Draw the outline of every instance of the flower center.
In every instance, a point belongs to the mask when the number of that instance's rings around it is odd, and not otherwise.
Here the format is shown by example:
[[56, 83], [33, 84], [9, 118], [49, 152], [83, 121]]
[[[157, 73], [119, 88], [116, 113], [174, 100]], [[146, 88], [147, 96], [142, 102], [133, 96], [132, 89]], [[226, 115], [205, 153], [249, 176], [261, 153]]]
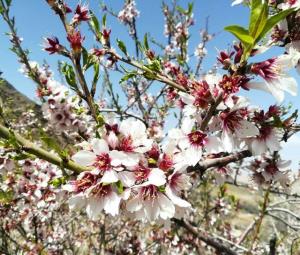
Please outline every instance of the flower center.
[[148, 178], [150, 171], [150, 169], [145, 167], [145, 166], [140, 165], [138, 166], [134, 169], [134, 174], [137, 181], [144, 181]]
[[121, 140], [120, 147], [119, 149], [125, 152], [133, 152], [134, 148], [133, 145], [133, 141], [131, 137], [132, 136], [127, 136], [129, 137], [125, 137]]
[[104, 185], [100, 183], [101, 184], [99, 184], [93, 188], [92, 193], [94, 196], [99, 197], [104, 197], [108, 195], [108, 194], [112, 192], [112, 188], [111, 185]]
[[148, 185], [150, 186], [143, 187], [142, 190], [141, 195], [142, 193], [142, 197], [144, 201], [149, 200], [155, 200], [153, 199], [157, 198], [158, 194], [158, 189], [157, 187], [153, 185]]
[[84, 191], [90, 187], [95, 183], [95, 176], [89, 173], [87, 173], [83, 178], [75, 181], [76, 189], [77, 192], [79, 193]]
[[95, 163], [92, 165], [97, 168], [98, 168], [98, 169], [103, 171], [111, 169], [110, 168], [110, 166], [111, 160], [108, 154], [107, 153], [103, 153], [99, 155], [97, 155]]
[[193, 132], [189, 134], [188, 133], [188, 138], [191, 145], [194, 146], [199, 147], [203, 147], [206, 143], [207, 141], [206, 136], [208, 136], [200, 131], [195, 131]]

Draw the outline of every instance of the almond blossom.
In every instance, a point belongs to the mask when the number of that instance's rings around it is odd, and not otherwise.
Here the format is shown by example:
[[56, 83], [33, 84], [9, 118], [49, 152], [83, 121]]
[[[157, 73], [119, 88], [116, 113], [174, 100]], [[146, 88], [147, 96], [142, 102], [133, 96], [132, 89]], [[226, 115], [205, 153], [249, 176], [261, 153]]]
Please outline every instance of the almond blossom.
[[295, 66], [295, 60], [293, 54], [286, 54], [275, 58], [272, 58], [262, 62], [253, 64], [250, 70], [255, 74], [261, 76], [265, 81], [265, 83], [259, 82], [249, 82], [246, 86], [249, 88], [259, 89], [271, 93], [280, 104], [284, 99], [284, 90], [294, 96], [298, 95], [297, 94], [297, 81], [292, 77], [288, 76], [287, 70]]

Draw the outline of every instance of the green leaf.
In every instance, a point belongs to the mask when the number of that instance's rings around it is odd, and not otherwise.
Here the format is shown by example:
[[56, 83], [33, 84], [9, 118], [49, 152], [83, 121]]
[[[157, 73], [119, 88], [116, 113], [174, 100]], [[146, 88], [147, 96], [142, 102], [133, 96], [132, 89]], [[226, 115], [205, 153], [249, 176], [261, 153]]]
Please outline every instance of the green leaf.
[[102, 24], [105, 28], [106, 26], [107, 14], [104, 14], [103, 18], [102, 19]]
[[134, 78], [137, 74], [138, 73], [134, 71], [132, 72], [126, 73], [121, 79], [119, 82], [120, 83], [122, 83], [128, 80], [129, 79]]
[[160, 64], [159, 60], [155, 59], [156, 60], [151, 61], [151, 63], [147, 65], [145, 65], [146, 67], [152, 71], [156, 72], [160, 72], [161, 70], [161, 62]]
[[57, 188], [66, 183], [67, 179], [66, 181], [66, 177], [58, 177], [60, 178], [56, 178], [50, 181], [49, 184], [53, 185], [56, 189]]
[[248, 30], [240, 26], [236, 25], [232, 25], [224, 28], [227, 31], [231, 33], [237, 38], [245, 45], [252, 45], [254, 44], [254, 40], [252, 36], [250, 35]]
[[121, 181], [119, 181], [115, 183], [118, 193], [118, 194], [122, 194], [124, 190], [124, 187]]
[[72, 66], [66, 63], [63, 63], [61, 70], [62, 74], [64, 75], [67, 82], [70, 86], [72, 89], [77, 90], [77, 86], [75, 73]]
[[120, 50], [127, 56], [127, 50], [125, 45], [124, 42], [118, 39], [117, 40], [117, 44]]
[[268, 6], [267, 2], [263, 3], [262, 2], [261, 0], [253, 0], [251, 6], [250, 22], [249, 27], [249, 33], [254, 39], [258, 38], [261, 33], [263, 30], [267, 21], [268, 15]]
[[97, 62], [95, 63], [94, 64], [94, 73], [93, 84], [96, 84], [98, 81], [100, 77], [99, 75], [100, 71], [99, 63]]
[[82, 47], [82, 51], [83, 65], [84, 66], [87, 64], [88, 56], [89, 55], [87, 51], [84, 47]]
[[4, 9], [1, 5], [0, 7], [0, 14], [2, 14], [4, 10]]
[[267, 21], [264, 27], [264, 28], [257, 39], [258, 40], [262, 39], [274, 26], [282, 20], [286, 18], [289, 15], [295, 11], [295, 9], [289, 9], [278, 13], [270, 17]]
[[144, 46], [146, 50], [149, 50], [148, 37], [147, 32], [144, 36]]
[[188, 6], [188, 16], [191, 16], [192, 15], [193, 7], [194, 4], [193, 3], [189, 3]]
[[100, 31], [100, 27], [98, 19], [96, 17], [92, 11], [90, 11], [91, 17], [90, 21], [89, 22], [91, 26], [94, 30], [96, 33], [97, 35]]

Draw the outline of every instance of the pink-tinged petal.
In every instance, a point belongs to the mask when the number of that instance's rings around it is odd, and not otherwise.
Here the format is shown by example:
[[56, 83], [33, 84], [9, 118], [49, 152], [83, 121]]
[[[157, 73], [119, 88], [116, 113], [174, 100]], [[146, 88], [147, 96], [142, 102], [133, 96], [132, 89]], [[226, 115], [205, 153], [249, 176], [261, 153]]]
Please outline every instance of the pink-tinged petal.
[[263, 154], [264, 153], [267, 151], [267, 147], [265, 142], [261, 140], [257, 139], [254, 139], [251, 145], [251, 151], [254, 156]]
[[113, 191], [110, 195], [104, 198], [104, 209], [107, 214], [109, 214], [113, 216], [115, 216], [119, 214], [119, 210], [121, 198], [114, 192]]
[[292, 161], [290, 160], [280, 160], [277, 164], [278, 167], [282, 169], [287, 168], [291, 165]]
[[126, 153], [119, 151], [114, 150], [110, 152], [111, 164], [113, 166], [119, 166], [123, 164], [123, 161], [125, 161], [127, 157]]
[[222, 151], [223, 149], [223, 148], [220, 138], [213, 136], [209, 137], [208, 136], [207, 143], [205, 144], [205, 148], [208, 153], [218, 153]]
[[168, 197], [163, 194], [159, 194], [158, 198], [157, 198], [160, 209], [160, 217], [165, 220], [169, 218], [170, 218], [174, 217], [175, 213], [175, 207], [171, 200], [167, 198]]
[[275, 135], [271, 135], [271, 136], [267, 138], [266, 143], [271, 152], [278, 151], [281, 149], [280, 142], [279, 142], [277, 137]]
[[68, 202], [69, 202], [69, 206], [70, 210], [79, 210], [85, 206], [86, 204], [86, 197], [81, 193], [76, 195], [75, 195], [71, 197], [70, 198]]
[[185, 162], [191, 166], [195, 166], [200, 160], [202, 156], [202, 149], [200, 148], [194, 148], [192, 147], [188, 149], [185, 152]]
[[131, 194], [131, 189], [129, 188], [125, 189], [120, 195], [121, 199], [124, 200], [128, 200]]
[[184, 117], [182, 121], [181, 130], [186, 134], [190, 134], [188, 133], [192, 132], [193, 126], [194, 128], [195, 120], [196, 119], [192, 119], [189, 117]]
[[177, 93], [179, 94], [183, 102], [188, 105], [192, 105], [194, 103], [195, 99], [192, 95], [182, 92]]
[[92, 152], [83, 150], [76, 153], [76, 154], [72, 156], [72, 160], [79, 164], [83, 166], [92, 166], [96, 159], [96, 155]]
[[141, 199], [137, 196], [127, 202], [126, 207], [126, 209], [130, 212], [135, 212], [141, 209], [142, 208]]
[[297, 85], [297, 81], [292, 77], [286, 77], [282, 79], [282, 89], [286, 91], [292, 95], [293, 96], [297, 96], [297, 90], [298, 92]]
[[159, 169], [155, 168], [153, 169], [152, 169], [148, 177], [148, 183], [151, 184], [155, 185], [156, 186], [161, 186], [165, 184], [166, 182], [166, 177], [163, 171]]
[[236, 134], [239, 138], [243, 138], [252, 137], [259, 135], [259, 130], [256, 126], [256, 125], [248, 121], [244, 120], [240, 121], [240, 127], [236, 130]]
[[104, 203], [103, 199], [101, 198], [90, 197], [88, 200], [86, 210], [88, 217], [92, 220], [97, 220], [100, 214], [103, 209]]
[[146, 216], [149, 221], [153, 221], [157, 219], [159, 215], [160, 210], [159, 209], [159, 205], [157, 201], [158, 200], [151, 201], [153, 200], [147, 200], [145, 201], [144, 202], [144, 211]]
[[267, 87], [265, 82], [248, 82], [246, 85], [246, 86], [248, 89], [252, 89], [261, 90], [271, 94], [271, 92], [268, 86]]
[[125, 187], [130, 187], [134, 185], [135, 183], [135, 177], [134, 173], [125, 171], [123, 171], [118, 173], [118, 176], [120, 180]]
[[91, 141], [93, 151], [94, 151], [96, 155], [99, 155], [103, 153], [107, 153], [109, 152], [109, 148], [107, 142], [105, 140], [96, 138]]
[[176, 195], [169, 186], [168, 184], [166, 187], [165, 194], [166, 192], [166, 194], [174, 204], [180, 207], [191, 207], [191, 204], [185, 200]]
[[235, 146], [235, 144], [234, 140], [233, 135], [229, 133], [229, 132], [225, 130], [222, 134], [221, 141], [222, 139], [223, 146], [225, 150], [225, 151], [230, 152], [232, 152]]
[[267, 82], [266, 85], [268, 88], [270, 92], [274, 97], [277, 101], [278, 103], [282, 103], [284, 99], [284, 92], [281, 87], [281, 82], [278, 80], [273, 80], [275, 81]]
[[101, 179], [100, 183], [114, 183], [118, 181], [119, 180], [118, 175], [114, 170], [107, 170], [106, 172], [105, 170], [103, 177]]

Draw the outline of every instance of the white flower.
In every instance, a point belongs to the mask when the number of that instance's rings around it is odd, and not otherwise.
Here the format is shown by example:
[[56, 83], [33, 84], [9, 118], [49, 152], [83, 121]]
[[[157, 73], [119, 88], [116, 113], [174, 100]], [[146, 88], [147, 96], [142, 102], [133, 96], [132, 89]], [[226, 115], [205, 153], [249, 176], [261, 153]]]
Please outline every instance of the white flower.
[[260, 129], [260, 135], [255, 138], [251, 138], [250, 141], [250, 145], [249, 147], [253, 155], [260, 155], [268, 151], [268, 149], [271, 153], [277, 151], [281, 150], [280, 141], [280, 135], [278, 131], [273, 128], [269, 127], [264, 127]]
[[161, 192], [157, 186], [153, 185], [149, 185], [149, 183], [143, 183], [145, 184], [138, 186], [140, 187], [135, 188], [137, 193], [133, 198], [128, 201], [126, 207], [128, 211], [134, 213], [141, 218], [148, 219], [146, 220], [152, 221], [160, 219], [165, 220], [171, 218], [175, 215], [175, 207], [171, 200], [162, 192]]
[[285, 10], [293, 8], [298, 9], [300, 8], [300, 2], [299, 0], [289, 1], [291, 0], [286, 0], [285, 2], [278, 5], [277, 7], [280, 9]]
[[265, 83], [261, 82], [251, 82], [247, 84], [247, 87], [250, 88], [263, 90], [272, 94], [280, 104], [284, 99], [284, 91], [286, 91], [295, 97], [297, 94], [297, 81], [292, 77], [288, 76], [287, 69], [295, 67], [297, 58], [295, 57], [293, 49], [290, 49], [290, 54], [286, 54], [282, 55], [276, 58], [269, 59], [265, 61], [252, 65], [251, 70], [254, 73], [262, 77], [265, 81]]
[[72, 158], [75, 162], [79, 164], [85, 166], [94, 168], [94, 173], [102, 173], [101, 183], [110, 183], [117, 182], [119, 179], [118, 175], [114, 168], [127, 161], [124, 161], [124, 156], [121, 152], [115, 151], [110, 151], [108, 145], [105, 140], [96, 138], [91, 141], [92, 151], [83, 150], [76, 153]]

